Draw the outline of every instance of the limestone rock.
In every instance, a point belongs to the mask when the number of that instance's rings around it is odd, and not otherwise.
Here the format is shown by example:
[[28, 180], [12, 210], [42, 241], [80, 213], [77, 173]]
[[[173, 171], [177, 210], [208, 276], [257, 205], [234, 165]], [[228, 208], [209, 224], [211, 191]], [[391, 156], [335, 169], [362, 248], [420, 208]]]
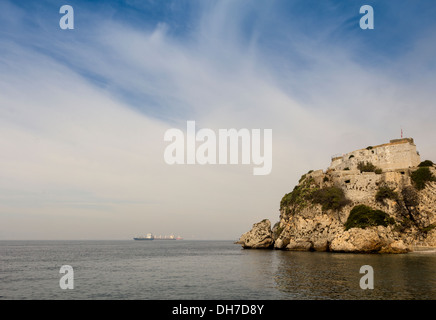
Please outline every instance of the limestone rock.
[[381, 250], [380, 249], [380, 253], [404, 253], [409, 252], [412, 250], [407, 246], [406, 246], [402, 240], [396, 240], [391, 243], [386, 247]]
[[267, 219], [266, 219], [254, 224], [251, 230], [247, 232], [242, 235], [237, 243], [242, 245], [244, 249], [245, 248], [257, 248], [255, 249], [264, 248], [271, 248], [274, 242], [271, 229], [271, 222]]
[[394, 236], [391, 232], [384, 227], [379, 226], [377, 227], [372, 227], [364, 229], [358, 228], [353, 228], [340, 234], [334, 239], [330, 245], [330, 250], [337, 252], [375, 253], [404, 253], [410, 251], [408, 247], [404, 244], [402, 240], [392, 240]]
[[289, 250], [298, 251], [310, 251], [313, 246], [311, 242], [307, 240], [291, 240], [287, 246], [285, 247]]

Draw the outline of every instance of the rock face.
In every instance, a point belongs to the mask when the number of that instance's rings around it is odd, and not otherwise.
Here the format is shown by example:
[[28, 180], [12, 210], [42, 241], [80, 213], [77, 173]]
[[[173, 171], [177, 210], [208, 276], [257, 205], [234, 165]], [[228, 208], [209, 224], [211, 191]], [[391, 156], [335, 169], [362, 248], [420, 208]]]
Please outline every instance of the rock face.
[[386, 253], [401, 253], [408, 252], [409, 248], [404, 243], [401, 239], [395, 240], [395, 236], [392, 231], [380, 226], [376, 227], [372, 227], [364, 229], [353, 228], [337, 235], [330, 244], [330, 250], [340, 252], [354, 252], [371, 253], [375, 252]]
[[242, 235], [237, 243], [242, 245], [245, 249], [252, 248], [261, 249], [261, 248], [265, 249], [272, 248], [274, 243], [272, 236], [271, 228], [271, 224], [269, 220], [265, 219], [258, 223], [255, 223], [250, 231]]
[[[287, 250], [374, 253], [405, 253], [413, 250], [413, 246], [436, 246], [436, 168], [432, 163], [428, 167], [428, 180], [419, 188], [415, 179], [419, 157], [409, 154], [416, 149], [409, 146], [398, 146], [403, 142], [396, 140], [393, 146], [395, 152], [390, 153], [389, 144], [384, 144], [379, 151], [376, 146], [342, 156], [342, 162], [353, 167], [343, 167], [337, 157], [332, 159], [332, 166], [325, 170], [312, 171], [302, 176], [297, 186], [282, 198], [279, 220], [271, 230], [269, 221], [265, 220], [254, 225], [252, 230], [241, 236], [239, 243], [245, 248], [271, 248]], [[412, 158], [414, 167], [398, 168], [398, 165]], [[400, 162], [385, 155], [401, 157], [400, 149], [406, 150]], [[381, 159], [378, 163], [383, 164], [383, 169], [374, 165], [370, 160], [378, 159], [377, 154]], [[410, 144], [413, 139], [405, 139], [404, 144]], [[394, 163], [391, 169], [389, 160]]]

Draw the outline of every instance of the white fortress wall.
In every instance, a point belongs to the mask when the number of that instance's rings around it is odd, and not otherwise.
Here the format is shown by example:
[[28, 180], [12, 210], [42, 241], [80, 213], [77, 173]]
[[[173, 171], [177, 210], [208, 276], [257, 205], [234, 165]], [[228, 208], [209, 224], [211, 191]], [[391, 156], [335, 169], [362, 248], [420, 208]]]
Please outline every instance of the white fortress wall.
[[370, 162], [377, 167], [385, 171], [404, 169], [411, 167], [416, 167], [421, 162], [419, 154], [417, 153], [416, 146], [411, 138], [406, 138], [404, 139], [392, 140], [388, 143], [364, 149], [356, 150], [346, 154], [341, 157], [337, 157], [333, 158], [329, 169], [336, 170], [343, 170], [347, 168], [351, 170], [357, 169], [358, 162]]

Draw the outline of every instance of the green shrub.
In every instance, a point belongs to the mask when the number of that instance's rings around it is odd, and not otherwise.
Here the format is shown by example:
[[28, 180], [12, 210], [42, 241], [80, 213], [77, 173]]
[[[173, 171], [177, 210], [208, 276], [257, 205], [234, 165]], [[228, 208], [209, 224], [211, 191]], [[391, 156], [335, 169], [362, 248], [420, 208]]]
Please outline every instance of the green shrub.
[[351, 169], [349, 167], [345, 167], [344, 169], [345, 171], [349, 171]]
[[358, 169], [362, 172], [376, 172], [374, 171], [378, 168], [370, 162], [365, 162], [367, 163], [362, 162], [359, 162], [357, 166]]
[[280, 209], [285, 208], [283, 207], [287, 207], [290, 205], [294, 202], [295, 195], [297, 191], [298, 186], [295, 186], [292, 192], [285, 194], [282, 198], [280, 204]]
[[434, 165], [434, 163], [430, 160], [426, 160], [422, 162], [417, 166], [420, 167], [430, 167]]
[[349, 159], [356, 157], [354, 155], [350, 155], [348, 159]]
[[[304, 180], [302, 177], [303, 182], [298, 185], [294, 187], [293, 191], [285, 195], [282, 199], [280, 203], [280, 209], [288, 207], [291, 205], [302, 205], [304, 206], [308, 204], [308, 200], [310, 200], [311, 196], [314, 191], [319, 190], [315, 187], [311, 186], [313, 182], [313, 178], [308, 179]], [[286, 211], [286, 213], [290, 213], [290, 211]]]
[[327, 210], [331, 209], [333, 210], [337, 210], [348, 204], [350, 201], [346, 198], [344, 193], [342, 189], [338, 187], [332, 186], [334, 187], [328, 187], [321, 189], [316, 190], [312, 195], [312, 201], [322, 205], [322, 210]]
[[360, 171], [361, 172], [375, 172], [376, 174], [380, 174], [382, 173], [382, 169], [377, 167], [370, 162], [359, 162], [357, 166], [357, 167]]
[[386, 213], [380, 210], [373, 210], [372, 208], [365, 205], [356, 205], [350, 212], [350, 214], [345, 224], [345, 230], [352, 228], [364, 228], [372, 226], [387, 226], [395, 223], [394, 219], [392, 218]]
[[373, 149], [373, 146], [369, 146], [365, 149], [369, 150]]
[[377, 192], [375, 196], [376, 201], [381, 202], [383, 203], [385, 199], [389, 199], [393, 200], [398, 201], [399, 198], [397, 193], [393, 189], [389, 187], [384, 185], [379, 187]]
[[420, 190], [424, 189], [427, 183], [427, 182], [436, 181], [436, 179], [428, 167], [421, 167], [415, 171], [411, 174], [411, 178], [414, 183], [415, 187], [419, 190]]

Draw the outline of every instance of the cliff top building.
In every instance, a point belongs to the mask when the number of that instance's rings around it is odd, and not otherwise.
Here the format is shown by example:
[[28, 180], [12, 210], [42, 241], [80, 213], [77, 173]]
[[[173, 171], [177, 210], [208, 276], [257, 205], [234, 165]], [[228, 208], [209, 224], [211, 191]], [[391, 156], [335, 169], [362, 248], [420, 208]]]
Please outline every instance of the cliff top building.
[[420, 156], [416, 149], [413, 138], [404, 138], [402, 139], [394, 139], [387, 143], [375, 146], [370, 146], [364, 149], [361, 149], [350, 152], [341, 156], [336, 156], [332, 157], [332, 161], [329, 170], [342, 170], [347, 169], [352, 170], [357, 169], [358, 162], [371, 163], [384, 171], [391, 171], [418, 166], [421, 161]]

